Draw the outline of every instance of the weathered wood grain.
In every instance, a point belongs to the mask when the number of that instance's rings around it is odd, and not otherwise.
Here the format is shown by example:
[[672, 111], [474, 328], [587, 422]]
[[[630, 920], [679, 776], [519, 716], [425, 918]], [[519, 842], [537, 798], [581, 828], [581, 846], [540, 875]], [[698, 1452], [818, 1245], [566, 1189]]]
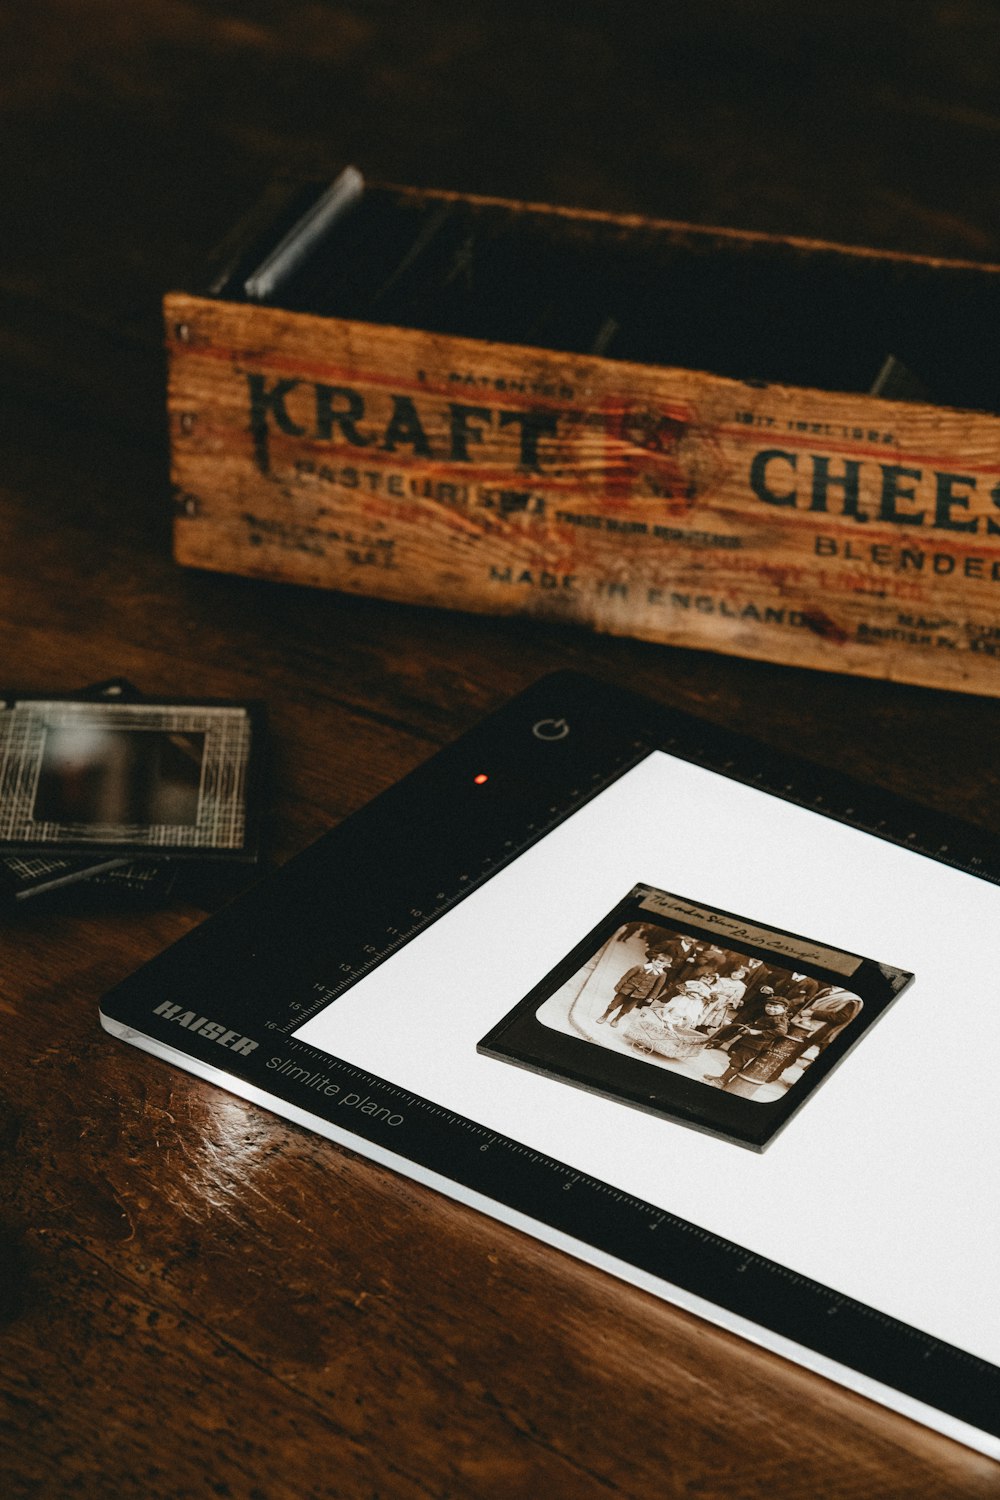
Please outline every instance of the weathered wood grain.
[[420, 604], [564, 621], [659, 642], [992, 695], [1000, 694], [1000, 418], [932, 406], [738, 381], [689, 370], [657, 368], [174, 294], [166, 298], [176, 556], [182, 563]]
[[[30, 1010], [35, 1034], [24, 1028], [14, 1057], [18, 1090], [5, 1096], [4, 1139], [17, 1149], [5, 1159], [6, 1351], [0, 1382], [9, 1417], [0, 1434], [12, 1458], [23, 1435], [33, 1433], [38, 1457], [14, 1468], [53, 1494], [104, 1485], [123, 1495], [224, 1493], [269, 1495], [532, 1495], [544, 1483], [560, 1494], [634, 1493], [864, 1496], [879, 1465], [891, 1464], [898, 1495], [990, 1494], [996, 1467], [672, 1309], [215, 1090], [120, 1048], [93, 1030], [93, 1006], [122, 963], [108, 954], [108, 934], [57, 924], [23, 934], [40, 968], [3, 1007], [8, 1019]], [[106, 925], [134, 951], [136, 926], [119, 920]], [[178, 919], [161, 917], [143, 941], [161, 943]], [[75, 1009], [67, 1009], [61, 985], [72, 982]]]

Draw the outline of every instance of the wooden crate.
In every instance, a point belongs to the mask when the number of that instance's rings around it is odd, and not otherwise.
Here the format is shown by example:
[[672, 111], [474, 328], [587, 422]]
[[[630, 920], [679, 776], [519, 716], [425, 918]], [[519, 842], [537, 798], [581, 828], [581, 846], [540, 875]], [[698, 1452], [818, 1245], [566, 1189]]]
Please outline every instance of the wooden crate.
[[[317, 188], [271, 194], [238, 232], [206, 293], [171, 292], [165, 300], [177, 560], [183, 564], [460, 610], [529, 614], [666, 643], [985, 694], [1000, 692], [1000, 416], [1000, 363], [996, 356], [1000, 268], [390, 186], [371, 186], [266, 303], [247, 295], [249, 274], [320, 194]], [[867, 395], [887, 354], [903, 362], [934, 394], [922, 401]]]

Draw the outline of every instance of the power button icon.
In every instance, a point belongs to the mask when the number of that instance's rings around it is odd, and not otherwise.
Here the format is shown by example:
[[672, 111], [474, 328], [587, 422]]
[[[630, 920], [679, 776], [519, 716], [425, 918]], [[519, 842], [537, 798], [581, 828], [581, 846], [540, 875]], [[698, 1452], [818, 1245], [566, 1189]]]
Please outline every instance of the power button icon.
[[562, 718], [555, 719], [547, 718], [537, 721], [532, 728], [532, 732], [535, 737], [543, 741], [557, 741], [565, 738], [570, 732], [570, 727], [566, 720]]

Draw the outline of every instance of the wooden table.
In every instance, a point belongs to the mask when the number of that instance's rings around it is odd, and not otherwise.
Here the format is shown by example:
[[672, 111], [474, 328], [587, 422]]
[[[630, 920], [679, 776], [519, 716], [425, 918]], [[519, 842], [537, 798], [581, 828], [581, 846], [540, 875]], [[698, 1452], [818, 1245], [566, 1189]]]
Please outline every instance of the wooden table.
[[[586, 636], [553, 626], [454, 616], [180, 570], [171, 562], [157, 298], [185, 279], [274, 167], [331, 173], [347, 159], [384, 178], [1000, 260], [996, 17], [988, 3], [802, 6], [784, 0], [662, 8], [588, 0], [557, 16], [536, 5], [328, 3], [10, 0], [2, 7], [0, 349], [4, 434], [0, 472], [0, 620], [4, 680], [17, 688], [57, 691], [123, 673], [152, 695], [261, 696], [271, 709], [275, 765], [268, 847], [279, 863], [546, 670], [577, 666], [1000, 830], [999, 703]], [[0, 1490], [5, 1496], [482, 1497], [508, 1496], [965, 1497], [1000, 1494], [999, 1466], [104, 1036], [95, 1017], [101, 994], [203, 916], [192, 905], [152, 913], [26, 914], [0, 927]]]

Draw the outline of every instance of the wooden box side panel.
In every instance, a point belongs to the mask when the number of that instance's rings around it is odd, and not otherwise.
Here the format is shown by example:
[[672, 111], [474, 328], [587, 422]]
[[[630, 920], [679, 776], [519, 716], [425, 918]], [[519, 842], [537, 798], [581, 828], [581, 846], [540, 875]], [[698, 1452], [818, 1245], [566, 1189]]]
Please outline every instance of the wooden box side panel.
[[458, 609], [546, 616], [620, 634], [795, 664], [991, 694], [1000, 692], [1000, 417], [779, 386], [755, 386], [713, 375], [492, 344], [173, 294], [166, 300], [177, 560], [184, 564]]

